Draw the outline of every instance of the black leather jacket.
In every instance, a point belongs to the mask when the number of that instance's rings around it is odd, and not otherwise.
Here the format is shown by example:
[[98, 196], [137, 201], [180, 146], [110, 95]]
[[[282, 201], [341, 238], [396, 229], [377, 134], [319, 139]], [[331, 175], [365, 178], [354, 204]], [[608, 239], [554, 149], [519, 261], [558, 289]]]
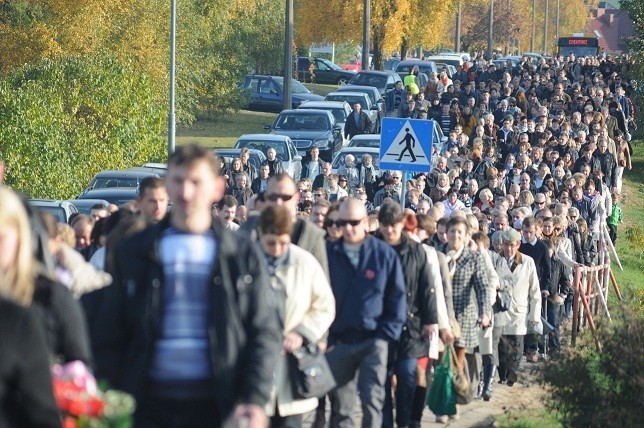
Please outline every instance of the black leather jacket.
[[[217, 241], [217, 252], [210, 278], [212, 285], [210, 289], [211, 305], [209, 330], [210, 356], [215, 388], [212, 393], [223, 419], [229, 416], [237, 403], [248, 403], [264, 406], [269, 398], [276, 356], [281, 345], [281, 336], [275, 304], [268, 299], [269, 282], [267, 273], [256, 245], [243, 236], [226, 230], [215, 218], [212, 229]], [[113, 385], [139, 398], [145, 391], [155, 343], [160, 334], [162, 319], [162, 299], [164, 284], [164, 274], [158, 251], [162, 231], [170, 226], [170, 215], [164, 220], [124, 240], [117, 249], [115, 265], [112, 272], [114, 280], [111, 292], [116, 294], [110, 301], [114, 305], [112, 319], [104, 321], [106, 329], [114, 329], [109, 336], [119, 338], [112, 347], [117, 365], [110, 370]]]

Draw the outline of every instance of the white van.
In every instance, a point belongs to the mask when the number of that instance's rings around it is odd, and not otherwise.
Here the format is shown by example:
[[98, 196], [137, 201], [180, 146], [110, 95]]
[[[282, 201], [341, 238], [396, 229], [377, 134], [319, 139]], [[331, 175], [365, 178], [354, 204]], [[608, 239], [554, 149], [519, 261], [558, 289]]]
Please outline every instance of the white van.
[[462, 66], [464, 62], [463, 58], [458, 54], [441, 54], [437, 55], [434, 55], [424, 58], [428, 61], [433, 61], [436, 63], [443, 63], [451, 65], [455, 67]]

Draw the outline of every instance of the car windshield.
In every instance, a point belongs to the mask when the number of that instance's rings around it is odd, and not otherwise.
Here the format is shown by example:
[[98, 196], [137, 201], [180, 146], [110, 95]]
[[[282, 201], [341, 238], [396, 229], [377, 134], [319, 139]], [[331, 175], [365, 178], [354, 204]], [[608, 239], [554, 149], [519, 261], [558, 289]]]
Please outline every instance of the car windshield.
[[[291, 87], [292, 93], [310, 93], [310, 91], [303, 85], [298, 81], [294, 79], [292, 79]], [[280, 88], [280, 90], [283, 90], [282, 86], [283, 80], [279, 81], [276, 81], [276, 82]]]
[[287, 147], [285, 141], [271, 141], [249, 140], [239, 140], [236, 145], [237, 148], [243, 148], [256, 149], [262, 151], [266, 156], [267, 150], [271, 147], [275, 149], [277, 157], [281, 158], [283, 160], [287, 160], [289, 159]]
[[59, 223], [67, 223], [67, 221], [66, 214], [64, 209], [60, 207], [48, 206], [39, 206], [35, 205], [36, 210], [38, 211], [47, 212], [53, 215]]
[[380, 146], [380, 140], [379, 136], [374, 138], [363, 138], [351, 140], [349, 144], [350, 147], [364, 147], [379, 148]]
[[325, 130], [329, 129], [328, 118], [320, 114], [309, 114], [305, 115], [299, 114], [280, 114], [277, 119], [275, 125], [275, 129], [288, 130]]
[[[336, 170], [345, 164], [344, 160], [347, 154], [352, 154], [356, 160], [356, 163], [362, 161], [362, 156], [367, 153], [363, 151], [358, 150], [352, 151], [342, 152], [338, 154], [334, 160], [332, 165], [332, 169], [336, 169]], [[379, 170], [379, 155], [375, 153], [369, 153], [372, 157], [372, 162], [375, 168]]]
[[328, 67], [333, 70], [341, 70], [343, 69], [336, 64], [331, 62], [325, 59], [319, 59], [319, 61], [326, 65]]
[[361, 105], [362, 110], [366, 110], [368, 107], [366, 104], [365, 98], [361, 96], [350, 95], [340, 94], [330, 94], [326, 96], [326, 100], [331, 101], [346, 101], [351, 107], [357, 103]]
[[134, 188], [138, 187], [140, 180], [136, 177], [99, 177], [94, 181], [90, 187], [91, 189], [98, 188], [126, 187]]
[[380, 88], [384, 88], [386, 86], [387, 78], [386, 76], [379, 75], [368, 73], [359, 73], [352, 77], [349, 83], [356, 85], [372, 86]]

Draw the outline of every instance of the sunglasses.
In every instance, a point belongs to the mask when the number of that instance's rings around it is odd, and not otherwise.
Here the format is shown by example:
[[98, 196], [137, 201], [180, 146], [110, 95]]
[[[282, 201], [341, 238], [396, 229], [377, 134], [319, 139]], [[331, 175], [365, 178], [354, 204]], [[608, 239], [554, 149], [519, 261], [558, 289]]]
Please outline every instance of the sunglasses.
[[270, 193], [265, 195], [265, 198], [270, 201], [274, 202], [280, 199], [285, 202], [290, 201], [293, 197], [294, 195]]
[[326, 227], [340, 227], [339, 222], [335, 220], [330, 219], [326, 219], [328, 220], [325, 220], [324, 225]]
[[359, 225], [362, 221], [362, 219], [347, 219], [349, 220], [342, 219], [338, 219], [335, 224], [339, 227], [343, 227], [350, 224], [351, 226], [355, 227]]
[[322, 193], [315, 193], [314, 196], [319, 197], [323, 197], [326, 195]]

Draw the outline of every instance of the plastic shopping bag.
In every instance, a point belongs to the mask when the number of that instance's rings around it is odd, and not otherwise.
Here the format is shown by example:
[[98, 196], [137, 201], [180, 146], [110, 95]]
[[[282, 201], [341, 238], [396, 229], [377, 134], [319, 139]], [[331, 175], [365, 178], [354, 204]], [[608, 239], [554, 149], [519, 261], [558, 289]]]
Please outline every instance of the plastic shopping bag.
[[451, 366], [451, 355], [447, 348], [439, 365], [435, 367], [434, 378], [426, 403], [431, 411], [436, 415], [452, 415], [456, 414], [456, 396], [454, 391], [453, 378], [453, 372]]

